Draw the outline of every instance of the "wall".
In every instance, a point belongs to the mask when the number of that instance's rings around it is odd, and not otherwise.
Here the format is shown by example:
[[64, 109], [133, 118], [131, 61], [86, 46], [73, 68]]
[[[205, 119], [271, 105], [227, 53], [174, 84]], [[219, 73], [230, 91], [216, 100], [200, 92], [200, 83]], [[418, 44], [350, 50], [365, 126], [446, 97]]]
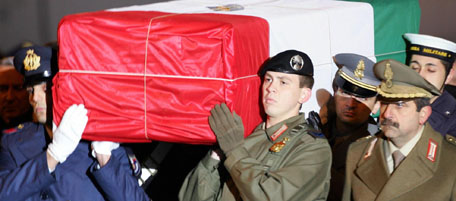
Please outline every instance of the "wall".
[[60, 20], [65, 15], [77, 13], [95, 11], [110, 8], [120, 7], [132, 5], [140, 5], [163, 1], [165, 0], [72, 0], [74, 1], [66, 0], [0, 0], [0, 55], [10, 54], [18, 48], [19, 44], [25, 41], [30, 41], [37, 44], [43, 44], [57, 39], [57, 27]]
[[456, 42], [456, 0], [420, 0], [421, 10], [422, 10], [421, 15], [420, 33], [427, 34], [440, 37]]

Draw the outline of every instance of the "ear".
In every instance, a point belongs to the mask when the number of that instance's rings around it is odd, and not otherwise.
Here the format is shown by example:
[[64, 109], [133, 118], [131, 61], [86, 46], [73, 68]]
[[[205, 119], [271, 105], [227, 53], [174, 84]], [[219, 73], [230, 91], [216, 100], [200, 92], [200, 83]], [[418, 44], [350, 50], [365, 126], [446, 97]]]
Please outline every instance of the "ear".
[[34, 105], [32, 104], [33, 102], [33, 93], [29, 93], [28, 96], [28, 100], [30, 105]]
[[432, 112], [432, 110], [431, 106], [426, 106], [422, 108], [421, 109], [419, 112], [419, 123], [420, 125], [424, 125], [425, 124], [427, 120], [430, 116]]
[[376, 101], [371, 111], [372, 114], [377, 114], [377, 113], [380, 108], [380, 101], [376, 100]]
[[316, 96], [317, 102], [320, 107], [323, 107], [329, 100], [331, 96], [331, 95], [326, 89], [322, 88], [316, 91]]
[[455, 70], [456, 66], [456, 62], [455, 62], [450, 70], [450, 72], [448, 74], [447, 78], [445, 82], [445, 84], [453, 84], [452, 81], [452, 80], [454, 77]]
[[299, 100], [297, 101], [301, 104], [305, 103], [306, 102], [310, 99], [311, 95], [311, 89], [306, 87], [304, 87], [299, 90], [301, 90], [300, 95], [301, 93]]

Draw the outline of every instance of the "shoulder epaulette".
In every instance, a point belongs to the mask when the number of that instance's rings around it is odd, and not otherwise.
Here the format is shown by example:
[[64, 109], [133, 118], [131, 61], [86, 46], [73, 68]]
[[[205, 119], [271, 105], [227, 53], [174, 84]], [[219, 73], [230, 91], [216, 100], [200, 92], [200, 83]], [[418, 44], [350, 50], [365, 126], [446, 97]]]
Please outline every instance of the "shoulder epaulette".
[[2, 133], [5, 134], [12, 134], [17, 132], [24, 128], [24, 124], [19, 124], [18, 126], [8, 129], [3, 130]]
[[322, 132], [316, 131], [309, 131], [309, 134], [314, 137], [317, 138], [325, 138], [325, 136]]
[[456, 137], [455, 137], [451, 135], [447, 134], [445, 137], [447, 141], [451, 144], [456, 145]]
[[372, 138], [373, 137], [375, 137], [373, 135], [370, 135], [363, 137], [356, 140], [355, 142], [358, 142], [368, 140]]
[[302, 123], [292, 128], [290, 134], [294, 135], [301, 132], [301, 130], [307, 130], [307, 133], [315, 138], [325, 138], [324, 134], [321, 132], [312, 128], [311, 127], [311, 126], [306, 123]]

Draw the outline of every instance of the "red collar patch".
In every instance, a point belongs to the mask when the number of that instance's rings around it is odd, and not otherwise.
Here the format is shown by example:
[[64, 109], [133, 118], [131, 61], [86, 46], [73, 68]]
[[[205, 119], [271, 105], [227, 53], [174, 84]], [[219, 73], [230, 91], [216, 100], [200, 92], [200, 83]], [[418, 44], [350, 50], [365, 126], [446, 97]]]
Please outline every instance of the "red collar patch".
[[11, 129], [7, 129], [3, 130], [3, 134], [9, 134], [13, 133], [17, 131], [17, 128], [9, 128]]
[[19, 124], [18, 126], [8, 129], [3, 130], [2, 133], [5, 134], [11, 134], [17, 132], [18, 130], [23, 128], [24, 126], [23, 124]]
[[283, 124], [276, 132], [275, 131], [273, 135], [271, 135], [272, 142], [273, 141], [274, 141], [288, 129], [288, 126], [285, 124]]
[[433, 139], [429, 139], [427, 155], [427, 159], [431, 161], [431, 162], [435, 162], [435, 157], [437, 150], [438, 145]]

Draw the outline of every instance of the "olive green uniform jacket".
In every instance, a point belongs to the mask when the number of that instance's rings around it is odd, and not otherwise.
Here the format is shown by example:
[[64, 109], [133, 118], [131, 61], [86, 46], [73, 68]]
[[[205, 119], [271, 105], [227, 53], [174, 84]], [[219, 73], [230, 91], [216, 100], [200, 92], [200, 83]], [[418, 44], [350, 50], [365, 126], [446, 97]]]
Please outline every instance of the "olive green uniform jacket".
[[[260, 124], [251, 135], [246, 138], [243, 146], [232, 151], [223, 163], [228, 173], [226, 179], [222, 173], [223, 166], [219, 167], [220, 162], [210, 157], [210, 152], [185, 179], [178, 198], [182, 201], [195, 200], [201, 201], [210, 200], [237, 200], [252, 201], [256, 200], [267, 201], [295, 200], [299, 201], [312, 200], [325, 200], [329, 189], [331, 157], [331, 151], [327, 141], [322, 134], [311, 131], [302, 114], [286, 120], [265, 130], [264, 123]], [[285, 137], [290, 138], [279, 152], [270, 151], [270, 147], [279, 142], [283, 141]], [[278, 135], [281, 131], [285, 131], [274, 141], [272, 140], [274, 133]]]
[[433, 200], [431, 201], [456, 200], [456, 146], [451, 142], [444, 139], [442, 135], [433, 130], [430, 125], [426, 123], [421, 137], [415, 146], [408, 155], [394, 171], [390, 176], [389, 176], [385, 153], [387, 139], [381, 134], [376, 137], [366, 137], [352, 144], [349, 149], [347, 157], [346, 168], [346, 180], [344, 188], [343, 201], [355, 200], [369, 201], [373, 200], [380, 201], [385, 201], [389, 200], [402, 201]]

